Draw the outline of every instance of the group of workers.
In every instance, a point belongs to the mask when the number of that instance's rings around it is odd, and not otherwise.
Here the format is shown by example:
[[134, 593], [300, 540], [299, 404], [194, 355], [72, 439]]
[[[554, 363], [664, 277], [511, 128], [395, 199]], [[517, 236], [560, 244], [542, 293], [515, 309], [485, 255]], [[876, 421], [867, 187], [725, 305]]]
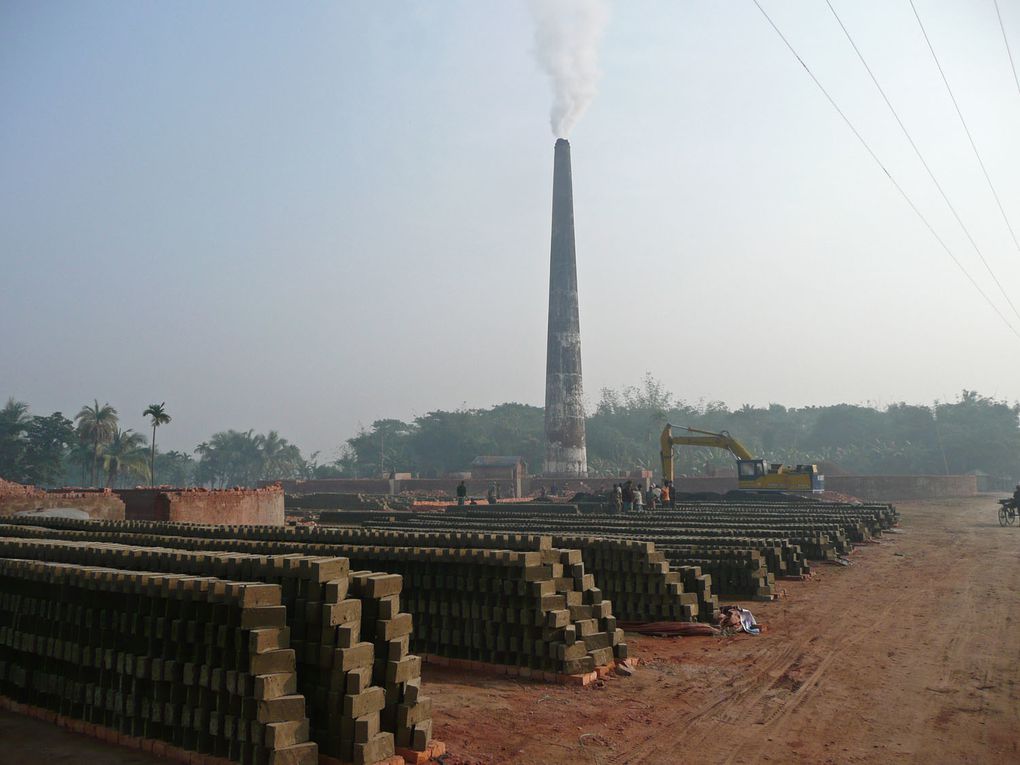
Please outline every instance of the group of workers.
[[[675, 497], [673, 483], [666, 479], [661, 486], [652, 482], [647, 490], [642, 489], [641, 484], [629, 479], [623, 483], [614, 483], [608, 494], [608, 498], [614, 512], [619, 513], [641, 512], [646, 508], [654, 510], [660, 507], [674, 507]], [[456, 489], [457, 505], [464, 505], [468, 503], [468, 493], [466, 482], [461, 480]], [[486, 494], [487, 503], [496, 504], [500, 498], [500, 485], [491, 483]], [[543, 486], [539, 497], [548, 496]], [[554, 483], [550, 495], [555, 495], [557, 488]], [[469, 504], [476, 504], [476, 500], [471, 499]]]
[[609, 494], [610, 502], [615, 513], [641, 512], [647, 507], [650, 511], [665, 506], [672, 507], [675, 500], [672, 483], [669, 479], [664, 481], [661, 487], [653, 482], [647, 490], [642, 490], [641, 486], [636, 484], [631, 479], [621, 484], [614, 484]]

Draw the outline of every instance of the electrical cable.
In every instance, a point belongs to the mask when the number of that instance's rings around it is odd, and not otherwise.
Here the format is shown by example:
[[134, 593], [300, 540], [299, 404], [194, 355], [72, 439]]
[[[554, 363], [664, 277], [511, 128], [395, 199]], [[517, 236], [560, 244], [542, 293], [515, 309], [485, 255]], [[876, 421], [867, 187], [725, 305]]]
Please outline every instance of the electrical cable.
[[961, 227], [974, 250], [978, 255], [982, 263], [1015, 315], [1020, 319], [1020, 313], [989, 264], [983, 253], [931, 169], [884, 90], [878, 81], [876, 76], [830, 1], [825, 0], [829, 8], [889, 109], [907, 140], [957, 222]]
[[895, 179], [833, 98], [796, 51], [788, 40], [757, 0], [752, 0], [766, 20], [807, 73], [851, 131], [931, 234], [968, 280], [1014, 335], [1020, 338], [1020, 334], [967, 270]]
[[945, 85], [978, 162], [1018, 252], [1020, 252], [1020, 243], [1009, 220], [1001, 201], [974, 141], [971, 133], [939, 60], [936, 54], [919, 15], [913, 0], [908, 0], [943, 81]]
[[1014, 60], [1009, 42], [1004, 26], [1001, 14], [999, 7], [998, 0], [993, 0], [1000, 28], [1003, 38], [1010, 63], [1012, 73], [1017, 87], [1018, 93], [1020, 93], [1020, 75], [1018, 75], [1016, 65]]

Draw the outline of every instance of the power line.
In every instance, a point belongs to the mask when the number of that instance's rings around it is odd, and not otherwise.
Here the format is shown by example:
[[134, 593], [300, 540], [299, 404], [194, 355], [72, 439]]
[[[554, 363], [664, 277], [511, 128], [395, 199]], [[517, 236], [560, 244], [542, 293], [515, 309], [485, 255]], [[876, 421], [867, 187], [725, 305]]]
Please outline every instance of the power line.
[[803, 60], [757, 0], [752, 0], [766, 20], [803, 68], [858, 140], [934, 238], [949, 256], [972, 285], [979, 293], [1014, 335], [1020, 338], [1020, 334], [974, 279], [891, 174], [837, 103]]
[[936, 54], [919, 15], [913, 0], [908, 0], [943, 81], [949, 94], [976, 158], [978, 162], [1016, 248], [1020, 253], [1020, 243], [1009, 220], [993, 183], [977, 148], [971, 133], [939, 60]]
[[1017, 70], [1004, 26], [998, 2], [998, 0], [993, 0], [995, 7], [998, 20], [1009, 59], [1013, 76], [1017, 87], [1018, 93], [1020, 93], [1020, 76], [1018, 76]]
[[959, 225], [990, 276], [996, 285], [1015, 315], [1020, 319], [1020, 314], [1009, 295], [992, 269], [985, 256], [966, 226], [938, 180], [882, 87], [873, 71], [830, 1], [825, 0], [829, 8], [889, 109], [907, 140]]

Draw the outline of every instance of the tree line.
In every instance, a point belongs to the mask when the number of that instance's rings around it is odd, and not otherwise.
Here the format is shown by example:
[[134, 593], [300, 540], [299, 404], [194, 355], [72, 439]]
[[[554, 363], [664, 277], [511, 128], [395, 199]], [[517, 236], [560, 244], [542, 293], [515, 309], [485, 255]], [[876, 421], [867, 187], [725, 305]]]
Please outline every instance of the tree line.
[[[1020, 406], [965, 390], [955, 401], [922, 405], [896, 403], [883, 407], [846, 404], [792, 408], [776, 404], [731, 408], [719, 401], [688, 402], [678, 398], [649, 376], [641, 386], [604, 390], [586, 422], [589, 474], [610, 477], [639, 466], [659, 472], [659, 438], [665, 423], [717, 432], [727, 430], [758, 456], [787, 464], [818, 463], [830, 474], [960, 474], [976, 470], [1004, 478], [1020, 478]], [[338, 459], [317, 472], [342, 476], [372, 475], [400, 469], [431, 477], [466, 468], [475, 455], [522, 455], [533, 473], [540, 471], [544, 455], [544, 409], [521, 404], [502, 404], [491, 408], [429, 413], [410, 422], [391, 419], [379, 420], [347, 441]], [[732, 455], [718, 449], [677, 447], [676, 468], [677, 475], [723, 475], [735, 470]]]
[[[116, 410], [97, 401], [83, 407], [71, 422], [59, 412], [33, 417], [26, 403], [10, 399], [0, 413], [0, 478], [42, 485], [126, 486], [155, 481], [168, 485], [253, 486], [260, 481], [284, 478], [374, 477], [392, 472], [408, 472], [427, 478], [468, 469], [472, 458], [481, 455], [521, 455], [532, 472], [540, 472], [544, 453], [544, 416], [542, 407], [510, 402], [487, 408], [429, 412], [410, 421], [381, 418], [343, 442], [332, 459], [321, 463], [317, 452], [305, 458], [298, 447], [274, 431], [263, 434], [232, 430], [215, 433], [189, 453], [159, 450], [155, 445], [156, 428], [170, 421], [164, 403], [146, 408], [154, 438], [120, 428]], [[791, 408], [776, 404], [731, 408], [717, 401], [687, 402], [674, 396], [650, 376], [640, 386], [604, 390], [586, 422], [590, 474], [609, 477], [638, 466], [658, 471], [658, 438], [665, 423], [714, 431], [728, 430], [754, 453], [777, 463], [819, 463], [827, 474], [955, 474], [977, 471], [1009, 479], [1020, 477], [1020, 406], [965, 390], [953, 401], [923, 405], [896, 403], [883, 407], [848, 404]], [[724, 451], [701, 448], [677, 449], [677, 475], [723, 475], [733, 470], [733, 458]]]
[[48, 415], [32, 415], [28, 403], [10, 398], [0, 412], [0, 478], [20, 483], [51, 487], [66, 486], [122, 488], [138, 485], [208, 486], [218, 488], [255, 485], [262, 480], [308, 476], [309, 464], [302, 456], [299, 449], [274, 431], [263, 434], [230, 430], [214, 434], [194, 449], [196, 457], [181, 451], [160, 451], [156, 444], [157, 428], [172, 421], [164, 403], [149, 405], [142, 414], [148, 418], [152, 431], [151, 442], [144, 434], [120, 427], [119, 411], [108, 403], [100, 405], [99, 401], [84, 405], [71, 421], [59, 411]]

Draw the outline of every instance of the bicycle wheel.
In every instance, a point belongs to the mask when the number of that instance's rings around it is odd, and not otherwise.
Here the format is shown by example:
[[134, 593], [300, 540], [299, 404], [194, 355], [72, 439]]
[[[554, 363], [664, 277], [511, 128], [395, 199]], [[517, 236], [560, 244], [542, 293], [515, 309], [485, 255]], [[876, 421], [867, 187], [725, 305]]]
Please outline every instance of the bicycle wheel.
[[1009, 518], [1010, 514], [1007, 508], [1001, 506], [998, 512], [998, 519], [1001, 526], [1007, 526], [1011, 522]]

